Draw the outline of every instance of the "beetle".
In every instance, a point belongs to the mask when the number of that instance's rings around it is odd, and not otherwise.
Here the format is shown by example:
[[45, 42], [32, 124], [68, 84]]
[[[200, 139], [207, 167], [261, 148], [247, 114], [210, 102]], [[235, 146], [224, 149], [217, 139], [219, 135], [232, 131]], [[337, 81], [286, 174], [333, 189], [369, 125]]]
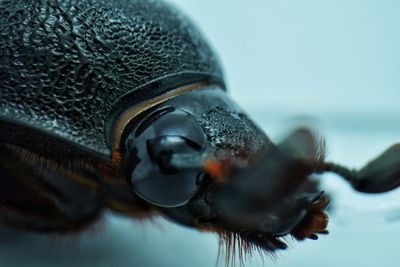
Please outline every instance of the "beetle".
[[323, 140], [309, 129], [299, 128], [279, 144], [273, 144], [264, 132], [228, 97], [219, 60], [201, 34], [186, 17], [171, 6], [160, 1], [130, 0], [106, 1], [97, 0], [41, 1], [2, 0], [0, 6], [0, 223], [4, 227], [47, 233], [70, 233], [84, 230], [100, 217], [103, 210], [108, 209], [137, 219], [160, 215], [185, 226], [217, 233], [230, 251], [239, 243], [240, 255], [255, 249], [270, 253], [287, 248], [284, 237], [290, 235], [299, 240], [318, 238], [318, 234], [326, 234], [328, 219], [325, 209], [329, 201], [311, 176], [326, 172], [334, 172], [346, 179], [358, 192], [379, 193], [395, 189], [400, 183], [400, 145], [396, 143], [360, 170], [351, 170], [343, 166], [325, 161]]

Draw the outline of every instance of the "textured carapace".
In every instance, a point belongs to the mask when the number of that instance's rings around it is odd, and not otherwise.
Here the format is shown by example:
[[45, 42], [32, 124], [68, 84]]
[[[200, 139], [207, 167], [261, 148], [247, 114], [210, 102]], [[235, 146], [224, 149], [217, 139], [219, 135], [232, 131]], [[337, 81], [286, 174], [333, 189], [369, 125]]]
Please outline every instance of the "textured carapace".
[[124, 107], [124, 103], [131, 105], [153, 97], [184, 84], [198, 82], [210, 82], [223, 84], [222, 76], [218, 61], [203, 37], [182, 14], [164, 2], [149, 0], [130, 0], [102, 1], [83, 0], [53, 1], [47, 0], [29, 1], [5, 0], [0, 3], [0, 119], [7, 119], [37, 128], [50, 134], [58, 136], [106, 157], [111, 153], [106, 136], [113, 119]]

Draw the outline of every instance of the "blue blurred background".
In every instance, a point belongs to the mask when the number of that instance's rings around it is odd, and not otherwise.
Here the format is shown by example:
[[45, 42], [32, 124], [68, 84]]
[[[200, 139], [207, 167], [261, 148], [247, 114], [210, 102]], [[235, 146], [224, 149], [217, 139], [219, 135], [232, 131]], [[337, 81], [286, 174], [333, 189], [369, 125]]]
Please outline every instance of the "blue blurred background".
[[399, 1], [337, 0], [333, 1], [293, 0], [210, 1], [173, 0], [177, 5], [192, 17], [208, 38], [217, 51], [225, 68], [228, 83], [233, 94], [240, 101], [244, 101], [264, 107], [292, 108], [311, 113], [318, 109], [338, 111], [377, 111], [392, 112], [400, 110], [398, 103], [400, 79], [400, 15], [400, 5]]
[[[400, 1], [394, 0], [313, 0], [254, 0], [250, 1], [170, 0], [191, 17], [204, 33], [219, 55], [224, 66], [228, 87], [233, 97], [267, 132], [273, 140], [277, 140], [291, 128], [300, 123], [312, 124], [327, 139], [328, 158], [355, 167], [360, 167], [395, 142], [400, 142]], [[213, 235], [184, 228], [160, 219], [152, 223], [139, 223], [122, 217], [108, 216], [102, 226], [98, 226], [99, 230], [76, 237], [48, 237], [6, 232], [0, 234], [0, 266], [124, 266], [163, 267], [214, 266], [218, 249], [217, 238]], [[323, 175], [324, 187], [334, 197], [333, 210], [329, 227], [331, 234], [316, 241], [290, 242], [292, 248], [285, 252], [279, 253], [276, 262], [266, 259], [263, 266], [399, 266], [398, 251], [400, 240], [400, 191], [371, 196], [355, 193], [342, 181], [334, 175]], [[262, 260], [255, 255], [245, 266], [261, 266]]]

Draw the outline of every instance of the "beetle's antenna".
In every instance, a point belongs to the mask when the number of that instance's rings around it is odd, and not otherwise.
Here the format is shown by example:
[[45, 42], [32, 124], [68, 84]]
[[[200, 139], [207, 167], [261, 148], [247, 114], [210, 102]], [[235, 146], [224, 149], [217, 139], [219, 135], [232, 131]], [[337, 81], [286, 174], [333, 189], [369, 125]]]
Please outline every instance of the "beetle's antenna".
[[389, 191], [400, 186], [400, 144], [394, 144], [385, 151], [382, 154], [359, 170], [352, 170], [337, 164], [328, 162], [325, 162], [320, 165], [317, 171], [319, 173], [327, 171], [337, 173], [349, 182], [355, 190], [367, 193], [380, 193]]
[[323, 162], [319, 167], [317, 171], [317, 173], [330, 172], [332, 172], [337, 174], [344, 178], [348, 182], [352, 183], [357, 179], [358, 173], [356, 170], [347, 168], [347, 167], [335, 163], [329, 162]]

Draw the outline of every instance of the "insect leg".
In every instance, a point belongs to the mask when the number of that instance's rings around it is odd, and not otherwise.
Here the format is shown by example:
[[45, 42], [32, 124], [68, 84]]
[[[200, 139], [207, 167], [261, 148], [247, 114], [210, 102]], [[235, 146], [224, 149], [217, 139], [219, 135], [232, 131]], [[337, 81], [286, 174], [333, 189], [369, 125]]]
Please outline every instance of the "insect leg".
[[65, 169], [49, 161], [45, 161], [36, 155], [32, 154], [28, 157], [23, 157], [21, 153], [27, 153], [5, 146], [0, 146], [0, 224], [9, 227], [34, 231], [49, 232], [62, 232], [77, 231], [86, 227], [98, 217], [102, 208], [102, 202], [96, 188], [92, 188], [86, 185], [76, 182], [75, 176], [82, 175], [78, 173], [72, 173]]
[[324, 142], [319, 140], [312, 134], [310, 130], [304, 129], [298, 129], [283, 142], [279, 144], [279, 148], [295, 158], [301, 158], [305, 161], [315, 165], [316, 173], [331, 172], [338, 174], [348, 181], [353, 187], [357, 191], [368, 193], [379, 193], [389, 191], [400, 186], [400, 144], [394, 144], [385, 151], [378, 157], [370, 162], [360, 170], [353, 170], [335, 163], [324, 161]]

